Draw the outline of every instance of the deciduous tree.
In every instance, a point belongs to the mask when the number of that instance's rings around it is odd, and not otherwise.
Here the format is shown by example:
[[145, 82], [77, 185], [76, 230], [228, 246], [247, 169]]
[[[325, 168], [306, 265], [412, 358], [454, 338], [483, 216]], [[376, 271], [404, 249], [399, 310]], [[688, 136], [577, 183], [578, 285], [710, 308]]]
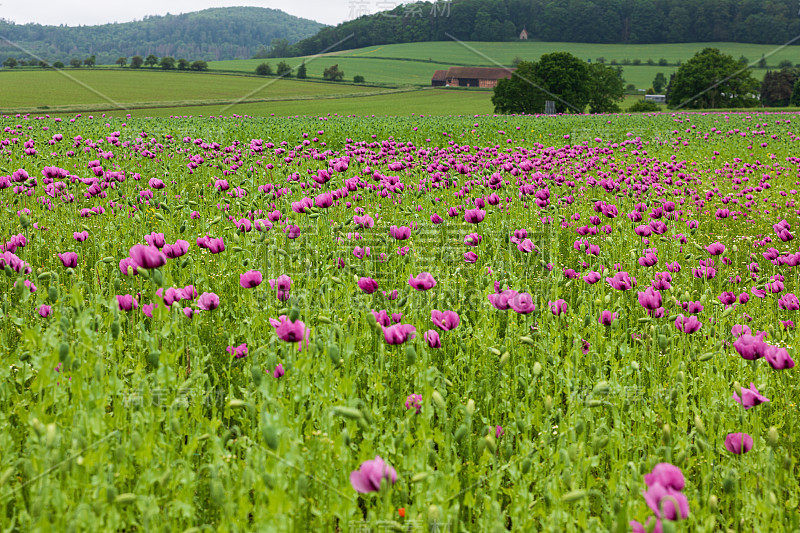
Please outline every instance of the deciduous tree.
[[731, 56], [722, 53], [717, 48], [705, 48], [683, 64], [675, 74], [675, 79], [671, 80], [667, 102], [671, 108], [683, 107], [695, 109], [752, 107], [758, 104], [757, 96], [760, 83], [754, 78], [749, 70], [742, 70], [742, 65]]

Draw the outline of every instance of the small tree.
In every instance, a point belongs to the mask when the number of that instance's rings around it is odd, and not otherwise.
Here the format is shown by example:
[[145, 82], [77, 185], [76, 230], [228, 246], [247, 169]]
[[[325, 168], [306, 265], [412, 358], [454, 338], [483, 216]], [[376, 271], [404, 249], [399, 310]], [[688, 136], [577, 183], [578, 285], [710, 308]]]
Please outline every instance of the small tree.
[[658, 62], [658, 65], [661, 66], [667, 66], [668, 64], [668, 63], [667, 59], [663, 58], [660, 58]]
[[83, 60], [84, 65], [91, 67], [95, 66], [96, 62], [96, 58], [95, 55], [91, 55], [91, 56]]
[[159, 60], [158, 61], [158, 57], [153, 54], [151, 54], [147, 56], [148, 57], [144, 60], [144, 64], [147, 66], [152, 67], [158, 64]]
[[127, 63], [127, 58], [125, 57], [119, 57], [115, 63], [119, 66], [124, 68]]
[[18, 65], [18, 61], [14, 58], [13, 57], [9, 57], [3, 62], [3, 66], [10, 69], [15, 67]]
[[290, 77], [292, 72], [292, 68], [285, 61], [281, 61], [277, 66], [277, 75], [281, 77]]
[[78, 68], [82, 65], [82, 61], [76, 58], [74, 58], [70, 60], [70, 64], [72, 68]]
[[166, 57], [162, 57], [160, 61], [160, 65], [162, 69], [167, 70], [175, 69], [175, 59], [171, 57], [167, 56]]
[[795, 82], [790, 100], [790, 104], [793, 106], [800, 106], [800, 78]]
[[191, 70], [198, 71], [207, 71], [208, 69], [208, 65], [206, 61], [202, 60], [195, 60], [190, 66]]
[[786, 59], [781, 61], [778, 64], [779, 69], [789, 69], [793, 67], [793, 62], [792, 64], [791, 60]]
[[354, 83], [365, 83], [365, 78], [361, 75], [358, 75], [354, 76]]
[[136, 69], [140, 68], [143, 65], [144, 61], [142, 57], [138, 55], [132, 57], [130, 63], [130, 67]]
[[272, 74], [272, 70], [270, 65], [265, 62], [258, 65], [255, 70], [256, 74], [262, 76], [267, 76]]
[[39, 63], [39, 67], [44, 68], [48, 68], [49, 66], [48, 62], [43, 60], [40, 60]]
[[596, 63], [603, 64], [605, 64], [606, 60], [606, 58], [602, 56], [595, 59]]
[[659, 72], [654, 79], [652, 83], [652, 86], [656, 94], [661, 94], [667, 84], [667, 79], [663, 73]]
[[344, 72], [338, 69], [338, 64], [336, 64], [324, 70], [323, 75], [324, 79], [332, 81], [341, 81], [344, 77]]
[[306, 79], [307, 77], [307, 72], [306, 67], [304, 62], [302, 62], [300, 66], [299, 68], [298, 66], [297, 78], [300, 79]]
[[179, 60], [178, 58], [177, 68], [180, 70], [186, 70], [190, 67], [190, 63], [187, 59], [181, 58]]
[[656, 102], [640, 100], [633, 104], [628, 110], [630, 112], [658, 112], [661, 108]]
[[53, 63], [53, 67], [59, 69], [63, 69], [65, 65], [64, 64], [64, 63], [60, 61], [57, 61]]
[[767, 68], [767, 61], [763, 54], [761, 58], [758, 62], [758, 67], [761, 68]]

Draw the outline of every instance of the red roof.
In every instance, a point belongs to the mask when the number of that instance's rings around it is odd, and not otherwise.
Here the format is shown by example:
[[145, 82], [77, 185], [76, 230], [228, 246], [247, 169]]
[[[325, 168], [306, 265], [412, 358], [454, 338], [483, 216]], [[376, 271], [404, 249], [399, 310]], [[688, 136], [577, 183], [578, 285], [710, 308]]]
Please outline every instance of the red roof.
[[433, 75], [432, 80], [433, 81], [445, 81], [446, 79], [447, 71], [445, 70], [436, 70]]
[[511, 77], [515, 69], [511, 68], [467, 67], [451, 67], [447, 72], [446, 77], [449, 79], [477, 79], [492, 80], [507, 79]]

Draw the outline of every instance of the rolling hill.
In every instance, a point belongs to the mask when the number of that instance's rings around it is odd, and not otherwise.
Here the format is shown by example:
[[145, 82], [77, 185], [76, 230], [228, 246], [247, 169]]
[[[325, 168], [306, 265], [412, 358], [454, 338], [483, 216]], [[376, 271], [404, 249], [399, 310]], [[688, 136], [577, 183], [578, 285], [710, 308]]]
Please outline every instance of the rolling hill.
[[47, 26], [36, 24], [20, 25], [0, 18], [0, 33], [6, 40], [0, 40], [0, 58], [12, 57], [27, 60], [40, 58], [50, 63], [60, 61], [66, 64], [73, 58], [82, 59], [95, 54], [98, 64], [113, 64], [118, 57], [145, 56], [150, 54], [195, 60], [214, 60], [250, 58], [263, 46], [269, 46], [273, 39], [286, 39], [290, 44], [316, 34], [323, 25], [313, 21], [292, 16], [279, 10], [256, 7], [232, 7], [228, 8], [213, 8], [179, 15], [151, 16], [139, 21], [91, 26]]

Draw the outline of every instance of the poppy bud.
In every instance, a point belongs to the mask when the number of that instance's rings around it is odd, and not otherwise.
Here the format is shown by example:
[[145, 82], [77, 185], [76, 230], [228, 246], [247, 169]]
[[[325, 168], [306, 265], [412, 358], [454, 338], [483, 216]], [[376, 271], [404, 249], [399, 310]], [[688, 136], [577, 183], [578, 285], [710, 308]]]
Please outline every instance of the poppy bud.
[[611, 300], [611, 294], [606, 294], [604, 298], [604, 302], [605, 304], [609, 304]]
[[771, 426], [768, 431], [768, 444], [772, 447], [777, 447], [779, 439], [779, 434], [777, 428], [773, 426]]
[[57, 300], [59, 296], [59, 292], [57, 287], [51, 285], [48, 289], [48, 298], [51, 303], [53, 303]]
[[263, 371], [258, 365], [252, 365], [251, 368], [251, 375], [254, 386], [258, 387], [262, 380], [263, 375]]
[[446, 410], [446, 405], [444, 399], [438, 390], [434, 390], [432, 394], [432, 400], [435, 405], [442, 410]]
[[718, 498], [714, 495], [713, 494], [709, 497], [708, 504], [709, 508], [712, 512], [716, 512], [718, 508]]
[[553, 401], [552, 397], [548, 395], [545, 399], [545, 409], [547, 412], [551, 412], [553, 408]]
[[463, 424], [459, 426], [454, 435], [454, 438], [457, 443], [460, 443], [463, 439], [466, 434], [468, 430], [467, 425]]
[[65, 342], [62, 342], [59, 347], [59, 360], [63, 363], [67, 361], [69, 356], [69, 344]]
[[541, 374], [542, 370], [542, 366], [538, 361], [534, 363], [533, 368], [533, 374], [538, 377]]
[[147, 360], [147, 362], [156, 370], [159, 366], [159, 352], [155, 351], [148, 353]]
[[485, 435], [484, 439], [486, 443], [486, 446], [492, 454], [496, 453], [497, 447], [496, 442], [494, 436], [490, 434]]
[[113, 338], [116, 339], [119, 337], [120, 331], [120, 326], [119, 322], [116, 320], [112, 322], [110, 330]]
[[467, 403], [466, 406], [466, 413], [470, 416], [474, 415], [475, 409], [475, 404], [474, 400], [470, 398]]
[[406, 362], [407, 366], [411, 366], [415, 364], [417, 356], [416, 352], [412, 344], [408, 344], [406, 347]]
[[667, 338], [664, 334], [659, 334], [658, 337], [658, 343], [659, 347], [663, 352], [667, 348], [669, 343]]
[[501, 357], [499, 361], [499, 364], [501, 369], [505, 367], [508, 363], [510, 359], [510, 355], [509, 352], [504, 352]]
[[697, 430], [701, 435], [705, 435], [705, 428], [701, 418], [700, 419], [699, 415], [695, 415], [694, 420], [695, 427]]
[[667, 445], [668, 445], [671, 440], [671, 429], [669, 424], [665, 424], [662, 428], [662, 440], [666, 446]]
[[20, 216], [20, 224], [23, 228], [27, 228], [30, 225], [29, 218], [24, 214]]
[[161, 271], [157, 269], [156, 269], [152, 271], [152, 282], [156, 285], [160, 287], [163, 283], [163, 277]]
[[297, 321], [299, 319], [300, 311], [297, 307], [292, 307], [289, 312], [289, 320], [293, 323]]

